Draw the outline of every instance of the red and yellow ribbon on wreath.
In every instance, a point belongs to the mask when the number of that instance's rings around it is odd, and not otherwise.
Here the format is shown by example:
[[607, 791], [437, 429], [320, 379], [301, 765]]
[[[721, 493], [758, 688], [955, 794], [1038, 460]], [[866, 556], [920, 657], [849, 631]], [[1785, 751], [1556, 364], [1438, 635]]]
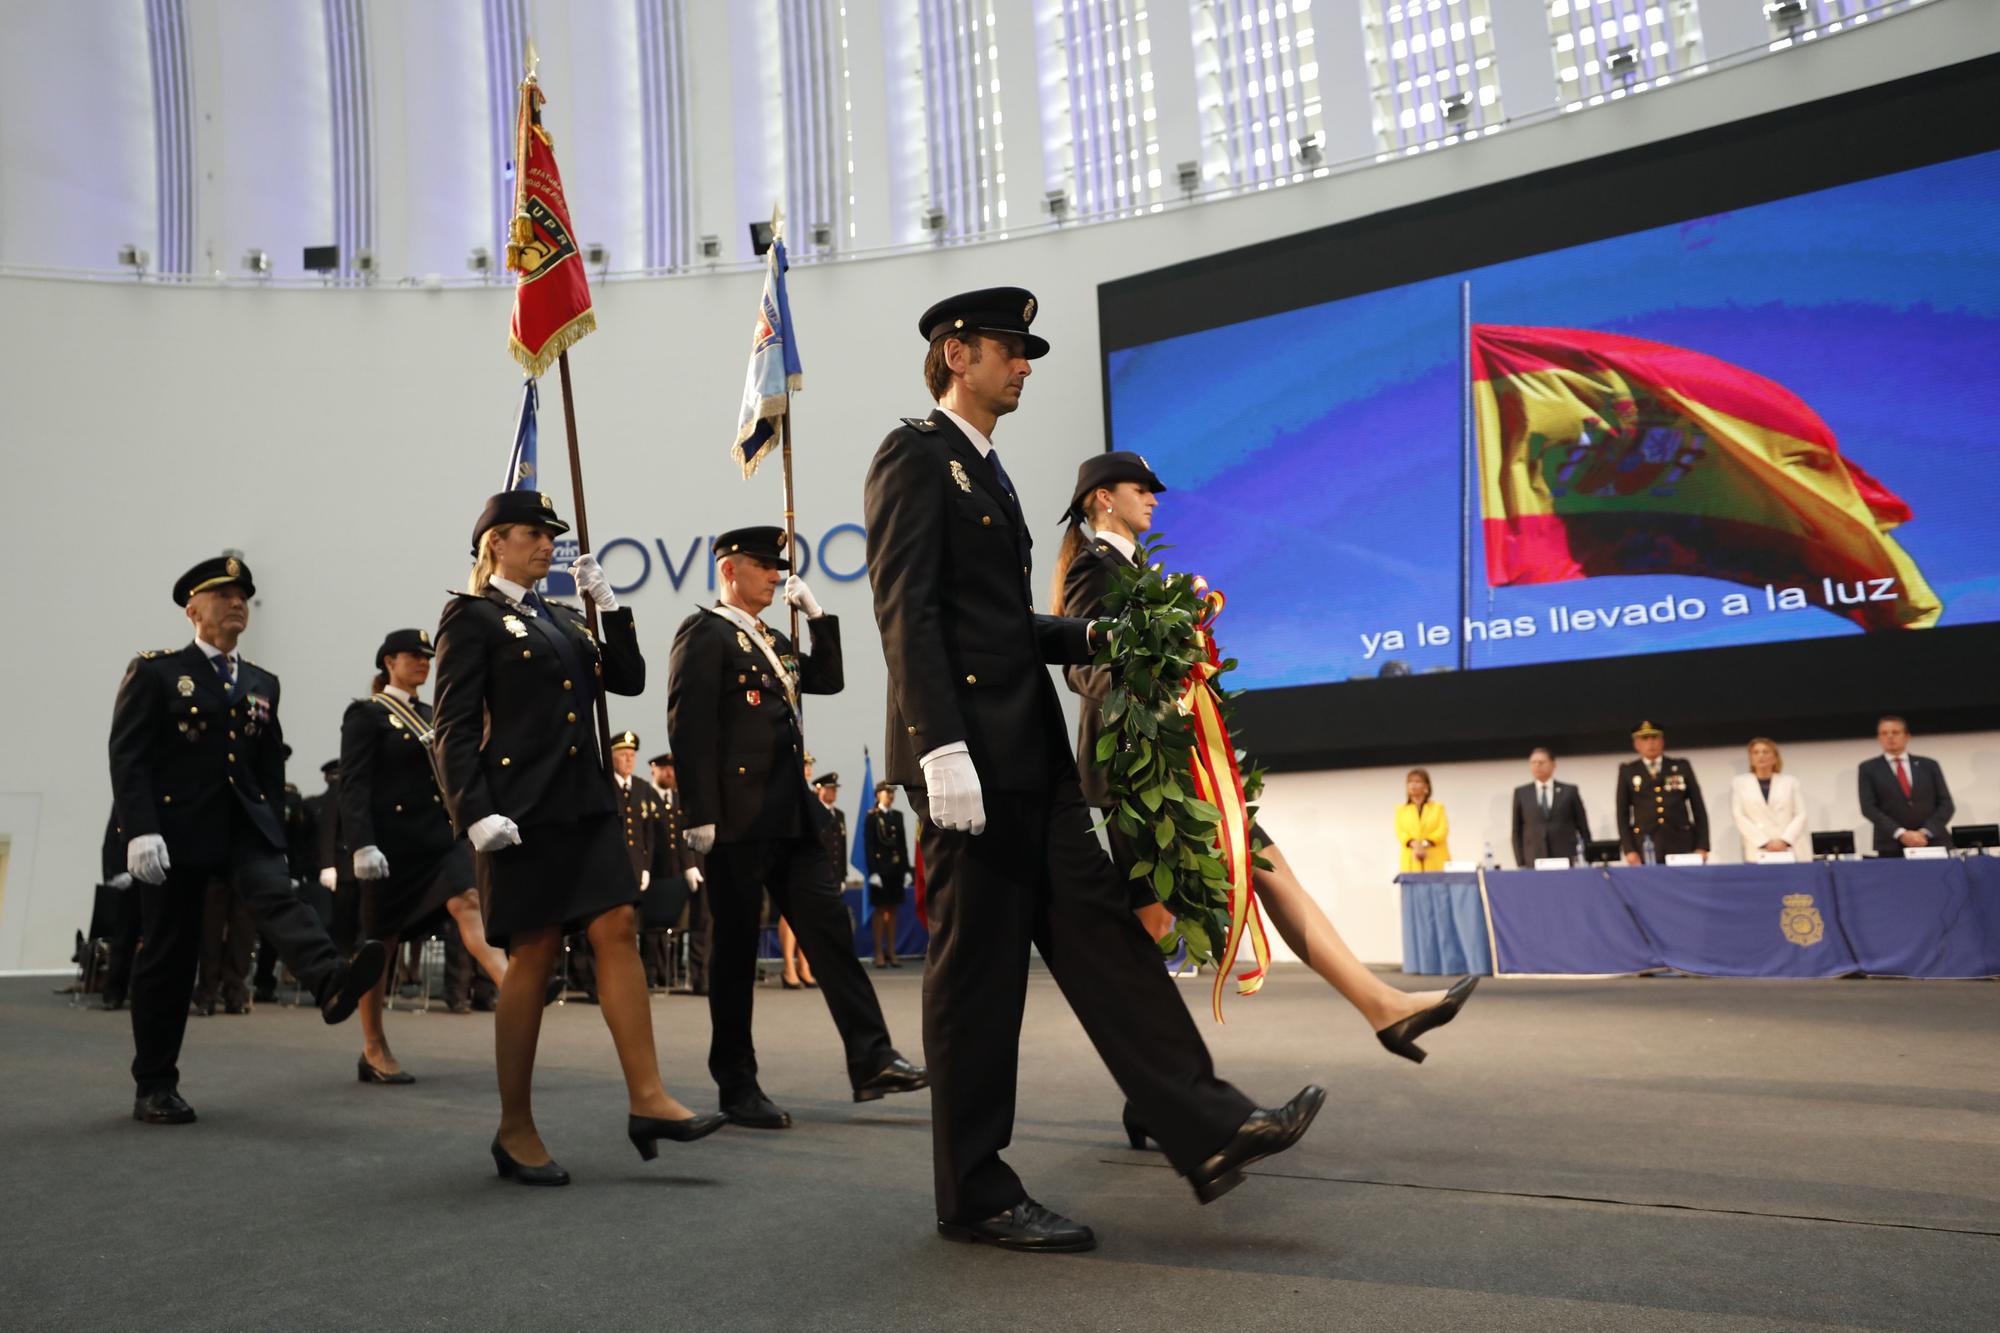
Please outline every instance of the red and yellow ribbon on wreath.
[[1189, 766], [1196, 796], [1221, 811], [1216, 844], [1228, 877], [1230, 930], [1219, 959], [1212, 995], [1213, 1016], [1221, 1023], [1224, 986], [1248, 931], [1256, 965], [1237, 976], [1238, 993], [1247, 996], [1258, 992], [1268, 975], [1270, 948], [1252, 885], [1254, 866], [1249, 809], [1236, 756], [1223, 716], [1215, 679], [1222, 671], [1222, 658], [1211, 628], [1225, 606], [1225, 596], [1197, 575], [1192, 584], [1205, 609], [1195, 626], [1197, 648], [1202, 655], [1188, 673], [1177, 705], [1190, 719], [1194, 739]]

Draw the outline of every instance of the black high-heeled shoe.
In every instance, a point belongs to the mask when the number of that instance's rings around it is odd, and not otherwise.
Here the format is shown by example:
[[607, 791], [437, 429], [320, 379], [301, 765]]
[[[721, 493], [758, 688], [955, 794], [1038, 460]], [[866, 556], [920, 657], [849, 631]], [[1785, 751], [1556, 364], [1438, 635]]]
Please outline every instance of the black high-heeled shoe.
[[541, 1165], [531, 1166], [520, 1163], [511, 1157], [496, 1137], [490, 1148], [498, 1175], [521, 1185], [540, 1186], [567, 1186], [570, 1182], [570, 1174], [553, 1160]]
[[781, 983], [784, 989], [793, 990], [797, 990], [802, 988], [802, 983], [798, 981], [781, 977]]
[[1136, 1121], [1131, 1107], [1128, 1102], [1122, 1110], [1122, 1126], [1133, 1151], [1144, 1151], [1151, 1137], [1143, 1127]]
[[643, 1160], [650, 1161], [657, 1157], [657, 1141], [662, 1138], [680, 1142], [691, 1142], [707, 1136], [727, 1123], [728, 1117], [719, 1111], [676, 1120], [633, 1115], [628, 1115], [628, 1137]]
[[364, 1054], [357, 1059], [357, 1077], [359, 1082], [387, 1085], [402, 1085], [413, 1084], [416, 1080], [414, 1076], [404, 1071], [388, 1072], [374, 1067]]
[[1392, 1053], [1420, 1064], [1426, 1057], [1426, 1052], [1415, 1043], [1415, 1039], [1452, 1021], [1469, 998], [1479, 979], [1476, 975], [1468, 975], [1454, 984], [1439, 1003], [1376, 1032], [1381, 1045]]

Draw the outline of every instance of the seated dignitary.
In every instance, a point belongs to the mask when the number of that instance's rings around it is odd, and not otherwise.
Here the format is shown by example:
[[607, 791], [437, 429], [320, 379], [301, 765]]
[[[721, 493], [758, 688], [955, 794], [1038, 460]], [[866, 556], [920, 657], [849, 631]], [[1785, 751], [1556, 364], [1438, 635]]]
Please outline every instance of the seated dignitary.
[[1577, 865], [1584, 864], [1584, 845], [1588, 840], [1588, 821], [1579, 789], [1575, 785], [1559, 781], [1555, 778], [1556, 762], [1546, 747], [1536, 747], [1529, 756], [1531, 781], [1514, 789], [1512, 808], [1512, 846], [1517, 866], [1531, 867], [1539, 857], [1565, 857]]
[[653, 784], [663, 803], [663, 834], [659, 841], [661, 866], [681, 875], [689, 895], [676, 925], [685, 941], [686, 971], [677, 983], [670, 959], [668, 983], [681, 985], [688, 993], [707, 995], [707, 964], [714, 925], [708, 911], [708, 897], [704, 892], [704, 859], [687, 844], [685, 836], [684, 802], [679, 792], [674, 755], [665, 752], [649, 760]]
[[381, 975], [386, 953], [378, 942], [366, 941], [351, 960], [343, 958], [317, 916], [295, 894], [289, 874], [280, 805], [284, 781], [278, 678], [237, 653], [255, 587], [247, 563], [227, 555], [201, 562], [177, 580], [172, 594], [196, 632], [194, 641], [179, 650], [141, 653], [128, 667], [115, 702], [108, 749], [117, 821], [126, 833], [127, 868], [140, 885], [143, 939], [130, 988], [135, 1049], [136, 1120], [156, 1124], [191, 1123], [196, 1113], [178, 1094], [178, 1065], [198, 959], [205, 887], [218, 875], [235, 886], [291, 971], [312, 991], [328, 1024], [344, 1021]]
[[933, 1070], [933, 1147], [936, 1227], [945, 1239], [1056, 1253], [1093, 1248], [1094, 1232], [1034, 1200], [1001, 1155], [1011, 1137], [1030, 949], [1037, 949], [1122, 1091], [1203, 1203], [1240, 1184], [1245, 1165], [1296, 1144], [1323, 1103], [1324, 1091], [1310, 1086], [1284, 1108], [1263, 1110], [1215, 1075], [1209, 1054], [1153, 942], [1129, 910], [1127, 891], [1092, 831], [1057, 694], [1045, 666], [1086, 663], [1096, 647], [1089, 622], [1034, 613], [1028, 519], [991, 439], [999, 418], [1017, 409], [1034, 360], [1050, 349], [1030, 328], [1037, 301], [1021, 288], [993, 288], [943, 300], [920, 316], [925, 381], [936, 407], [891, 429], [872, 460], [864, 492], [868, 569], [887, 668], [886, 780], [908, 788], [918, 817], [932, 933], [923, 994], [927, 1061]]
[[1804, 797], [1797, 779], [1782, 772], [1783, 762], [1777, 744], [1766, 737], [1752, 738], [1747, 747], [1750, 772], [1734, 776], [1731, 788], [1731, 815], [1742, 840], [1744, 862], [1757, 863], [1765, 853], [1783, 854], [1795, 860], [1811, 860]]
[[490, 497], [473, 530], [474, 565], [466, 591], [445, 605], [437, 637], [434, 743], [448, 814], [471, 844], [488, 937], [510, 954], [493, 1023], [502, 1118], [490, 1149], [499, 1176], [527, 1185], [567, 1185], [570, 1175], [552, 1160], [535, 1123], [531, 1102], [534, 1065], [547, 988], [560, 956], [564, 931], [584, 930], [595, 957], [601, 1011], [617, 1052], [628, 1094], [627, 1136], [644, 1160], [656, 1158], [658, 1140], [692, 1141], [721, 1127], [721, 1116], [693, 1114], [662, 1087], [645, 978], [637, 947], [639, 883], [627, 858], [593, 713], [599, 690], [635, 696], [644, 689], [645, 666], [630, 611], [621, 609], [594, 557], [582, 554], [572, 566], [578, 589], [602, 612], [601, 642], [575, 608], [545, 600], [535, 586], [549, 571], [555, 537], [569, 530], [546, 495], [517, 489]]
[[1690, 762], [1664, 755], [1664, 732], [1647, 721], [1631, 733], [1637, 758], [1621, 765], [1617, 775], [1616, 808], [1621, 850], [1628, 865], [1663, 860], [1667, 855], [1697, 853], [1706, 861], [1710, 850], [1709, 826], [1705, 803]]
[[[712, 1036], [709, 1063], [726, 1116], [752, 1128], [786, 1129], [792, 1120], [760, 1088], [751, 1026], [758, 928], [764, 893], [792, 924], [800, 946], [820, 976], [821, 988], [843, 1043], [848, 1077], [857, 1103], [927, 1087], [925, 1071], [904, 1060], [891, 1044], [877, 997], [855, 955], [852, 929], [840, 897], [841, 863], [829, 861], [822, 838], [827, 808], [809, 792], [804, 776], [799, 695], [838, 693], [844, 683], [838, 618], [824, 613], [803, 580], [787, 572], [783, 529], [755, 526], [724, 533], [714, 543], [720, 601], [686, 618], [676, 633], [670, 670], [668, 724], [692, 848], [705, 856], [705, 889], [715, 921], [709, 981]], [[804, 654], [759, 617], [783, 580], [786, 601], [809, 619], [812, 652]]]
[[[454, 833], [445, 811], [431, 747], [433, 713], [417, 693], [429, 677], [435, 652], [427, 632], [412, 628], [391, 631], [377, 649], [371, 696], [351, 702], [342, 718], [340, 773], [341, 824], [359, 894], [362, 932], [382, 940], [393, 957], [397, 942], [417, 937], [448, 912], [464, 948], [498, 986], [504, 979], [507, 961], [485, 938], [469, 844]], [[383, 1026], [387, 979], [364, 998], [359, 1012], [364, 1044], [357, 1063], [357, 1077], [363, 1083], [404, 1084], [414, 1082], [390, 1050]]]
[[895, 785], [883, 782], [876, 785], [874, 806], [868, 813], [864, 826], [865, 857], [871, 876], [866, 898], [872, 914], [876, 967], [900, 968], [896, 950], [896, 916], [904, 897], [910, 870], [909, 843], [902, 812], [895, 808]]
[[1877, 737], [1882, 753], [1860, 764], [1858, 775], [1860, 808], [1874, 830], [1874, 849], [1877, 856], [1901, 858], [1907, 849], [1931, 846], [1950, 847], [1949, 824], [1956, 809], [1943, 772], [1935, 760], [1908, 754], [1910, 734], [1905, 719], [1887, 715], [1878, 722]]

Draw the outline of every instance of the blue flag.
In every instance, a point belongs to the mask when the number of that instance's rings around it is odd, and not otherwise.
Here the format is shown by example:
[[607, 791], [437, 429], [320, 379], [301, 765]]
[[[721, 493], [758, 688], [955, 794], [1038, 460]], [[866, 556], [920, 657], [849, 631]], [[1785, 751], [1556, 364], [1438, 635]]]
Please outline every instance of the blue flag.
[[783, 242], [775, 238], [767, 254], [767, 266], [739, 418], [738, 433], [731, 452], [748, 479], [776, 441], [777, 422], [789, 409], [789, 395], [802, 387], [802, 374], [785, 285], [787, 265]]
[[851, 857], [851, 862], [861, 875], [865, 883], [870, 873], [867, 854], [865, 825], [869, 814], [875, 805], [874, 781], [872, 775], [872, 757], [864, 746], [864, 773], [860, 809], [856, 820]]
[[522, 489], [540, 491], [540, 485], [537, 453], [538, 433], [538, 382], [532, 377], [524, 382], [524, 394], [519, 414], [504, 490]]

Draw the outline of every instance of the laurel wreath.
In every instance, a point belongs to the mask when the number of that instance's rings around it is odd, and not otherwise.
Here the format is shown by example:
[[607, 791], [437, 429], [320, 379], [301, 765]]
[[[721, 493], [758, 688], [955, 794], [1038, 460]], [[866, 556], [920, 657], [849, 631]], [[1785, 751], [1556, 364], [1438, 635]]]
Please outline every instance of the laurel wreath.
[[[1179, 702], [1189, 670], [1205, 658], [1196, 630], [1207, 609], [1189, 574], [1163, 574], [1157, 556], [1172, 548], [1163, 541], [1140, 539], [1134, 568], [1115, 570], [1099, 614], [1112, 623], [1093, 661], [1108, 669], [1114, 682], [1104, 702], [1094, 761], [1106, 769], [1113, 806], [1108, 820], [1150, 856], [1131, 866], [1130, 879], [1144, 879], [1175, 918], [1174, 930], [1160, 941], [1163, 955], [1172, 955], [1183, 940], [1193, 961], [1212, 964], [1226, 942], [1230, 925], [1229, 876], [1217, 844], [1221, 811], [1191, 791], [1194, 731]], [[1238, 693], [1222, 690], [1219, 681], [1238, 664], [1226, 658], [1212, 682], [1225, 724]], [[1244, 795], [1253, 821], [1264, 771], [1243, 766]], [[1251, 851], [1255, 866], [1269, 870], [1258, 843]]]

